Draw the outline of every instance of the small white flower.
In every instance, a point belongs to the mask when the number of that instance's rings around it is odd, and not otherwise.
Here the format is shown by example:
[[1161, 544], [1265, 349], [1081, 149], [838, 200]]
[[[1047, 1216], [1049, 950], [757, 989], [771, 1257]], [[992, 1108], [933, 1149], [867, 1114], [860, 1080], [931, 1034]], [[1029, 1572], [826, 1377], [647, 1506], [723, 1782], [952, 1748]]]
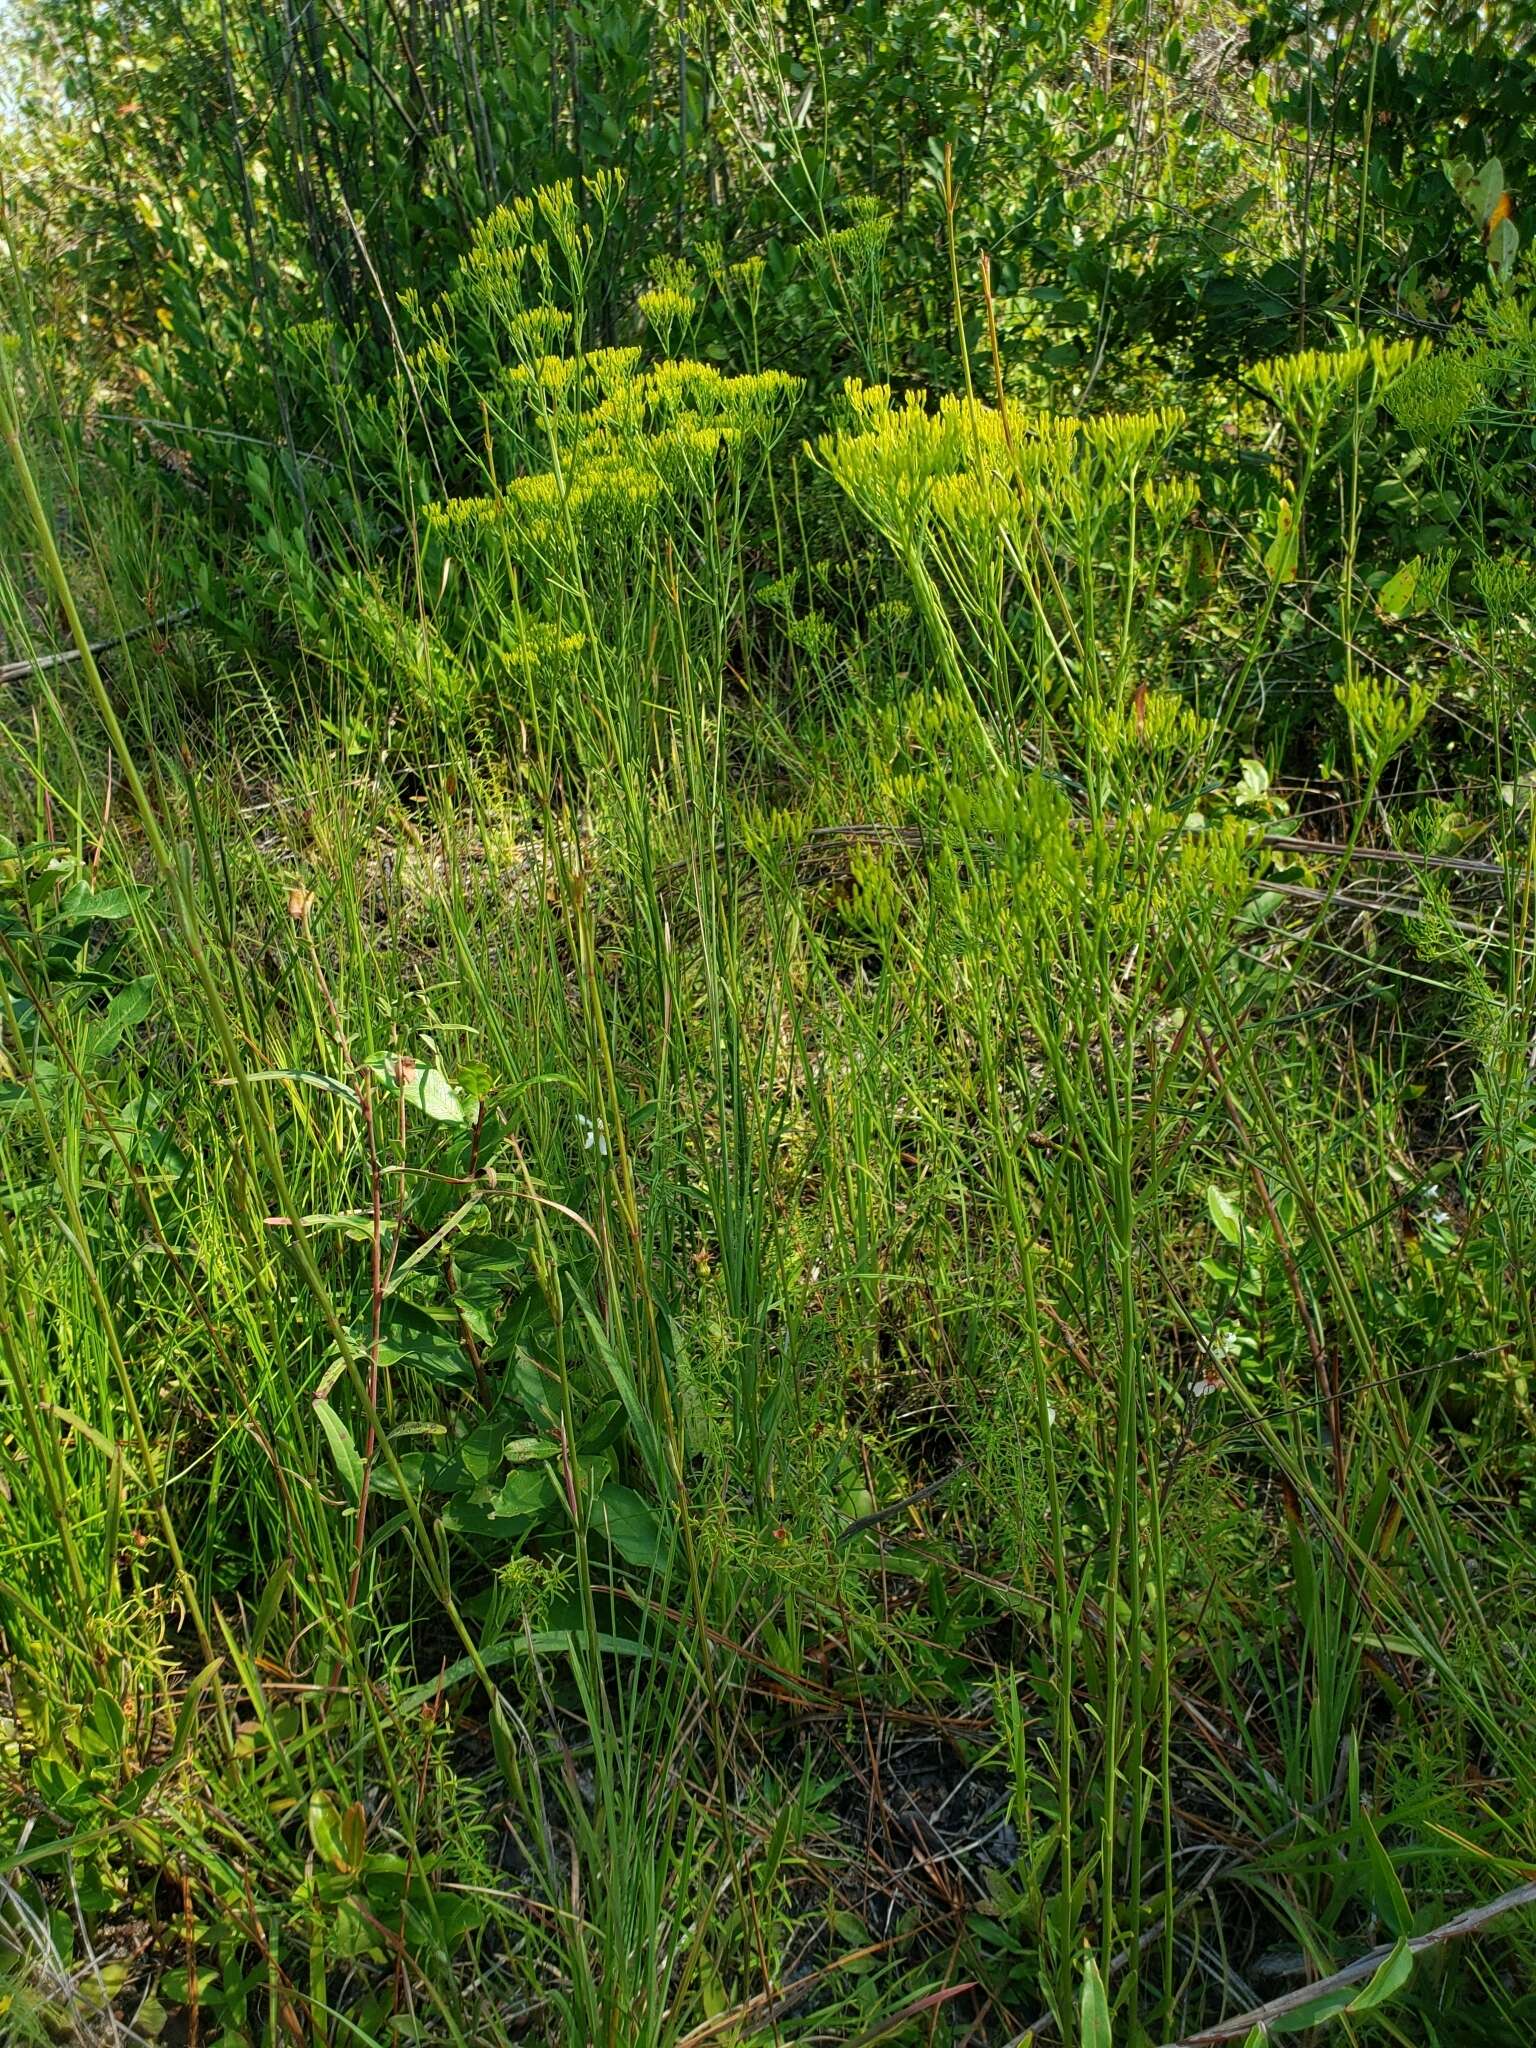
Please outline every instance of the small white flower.
[[578, 1113], [577, 1121], [583, 1132], [583, 1146], [585, 1151], [591, 1151], [595, 1148], [600, 1157], [607, 1158], [610, 1154], [609, 1140], [604, 1126], [600, 1123], [596, 1124], [586, 1115]]

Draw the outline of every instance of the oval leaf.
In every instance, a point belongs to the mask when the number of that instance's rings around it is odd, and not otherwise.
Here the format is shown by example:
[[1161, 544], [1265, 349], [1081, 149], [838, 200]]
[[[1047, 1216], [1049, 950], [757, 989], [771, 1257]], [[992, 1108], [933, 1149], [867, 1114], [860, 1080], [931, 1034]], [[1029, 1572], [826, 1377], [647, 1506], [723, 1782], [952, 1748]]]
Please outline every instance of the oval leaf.
[[645, 1501], [631, 1489], [612, 1482], [602, 1488], [594, 1500], [593, 1521], [627, 1562], [641, 1569], [652, 1570], [658, 1568], [663, 1558], [662, 1532], [657, 1517]]

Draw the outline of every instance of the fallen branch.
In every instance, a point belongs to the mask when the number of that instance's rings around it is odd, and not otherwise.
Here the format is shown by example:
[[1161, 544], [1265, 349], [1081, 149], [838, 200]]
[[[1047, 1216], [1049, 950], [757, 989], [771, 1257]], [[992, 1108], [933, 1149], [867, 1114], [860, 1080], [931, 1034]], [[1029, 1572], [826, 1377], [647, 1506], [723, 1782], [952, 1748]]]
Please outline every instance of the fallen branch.
[[[82, 650], [77, 647], [53, 653], [29, 657], [0, 667], [0, 683], [7, 683], [74, 663], [82, 659]], [[88, 650], [92, 657], [108, 652], [140, 636], [174, 624], [194, 614], [198, 608], [195, 604], [189, 604], [160, 618], [148, 620], [116, 636], [91, 643]]]
[[1504, 863], [1459, 856], [1437, 855], [1393, 847], [1351, 846], [1341, 842], [1311, 839], [1292, 835], [1266, 833], [1263, 844], [1282, 850], [1325, 858], [1350, 858], [1358, 861], [1408, 865], [1415, 868], [1442, 869], [1472, 875], [1502, 878], [1506, 872]]
[[[1245, 2039], [1255, 2028], [1266, 2028], [1330, 1994], [1370, 1978], [1394, 1952], [1395, 1943], [1376, 1948], [1334, 1974], [1171, 2044], [1165, 2048], [1218, 2048], [1218, 2044]], [[1478, 1932], [1505, 1914], [1536, 1903], [1536, 1882], [1526, 1882], [1482, 1906], [1471, 1908], [1446, 1923], [1407, 1942], [1407, 1950], [1414, 1956]]]

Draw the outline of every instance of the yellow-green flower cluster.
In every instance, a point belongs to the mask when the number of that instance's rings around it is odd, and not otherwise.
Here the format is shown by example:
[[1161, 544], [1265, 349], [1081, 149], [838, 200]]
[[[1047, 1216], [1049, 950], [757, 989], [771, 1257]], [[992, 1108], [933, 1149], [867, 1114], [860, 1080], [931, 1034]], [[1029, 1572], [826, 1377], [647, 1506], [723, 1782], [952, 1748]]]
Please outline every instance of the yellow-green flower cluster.
[[834, 229], [813, 239], [810, 245], [813, 254], [836, 271], [851, 271], [872, 278], [877, 272], [894, 224], [894, 216], [880, 207], [878, 201], [865, 198], [854, 201], [851, 210], [854, 216], [848, 225]]
[[693, 265], [684, 259], [663, 254], [652, 261], [650, 268], [650, 283], [653, 289], [672, 290], [690, 297], [696, 296], [698, 277]]
[[1246, 374], [1249, 382], [1257, 386], [1289, 425], [1304, 436], [1318, 429], [1331, 411], [1347, 394], [1358, 394], [1365, 403], [1378, 402], [1418, 356], [1421, 344], [1414, 340], [1386, 342], [1376, 340], [1334, 351], [1313, 349], [1275, 357], [1250, 366]]
[[467, 313], [492, 316], [493, 323], [507, 329], [519, 354], [525, 356], [548, 348], [573, 317], [543, 302], [558, 284], [580, 305], [603, 230], [616, 209], [622, 193], [622, 181], [616, 174], [599, 172], [580, 186], [563, 179], [501, 204], [477, 222], [447, 298]]
[[434, 336], [410, 353], [407, 359], [412, 370], [423, 374], [447, 369], [452, 361], [451, 352], [445, 340], [439, 336]]
[[554, 181], [500, 205], [476, 224], [472, 238], [471, 257], [484, 251], [532, 244], [539, 234], [545, 235], [576, 265], [591, 253], [594, 240], [590, 219], [605, 225], [617, 208], [623, 193], [622, 172], [601, 170], [584, 179], [580, 193], [571, 179]]
[[771, 858], [799, 844], [805, 838], [809, 823], [807, 815], [800, 807], [792, 805], [767, 807], [751, 804], [744, 807], [739, 820], [742, 842], [748, 852], [758, 858]]
[[569, 630], [553, 622], [523, 619], [518, 621], [513, 641], [497, 650], [500, 660], [507, 668], [532, 678], [548, 681], [566, 678], [574, 671], [578, 658], [588, 642], [584, 632]]
[[627, 390], [639, 364], [641, 351], [636, 347], [611, 347], [591, 350], [578, 356], [547, 354], [506, 367], [501, 376], [502, 389], [516, 401], [532, 403], [541, 398], [557, 410], [564, 407], [592, 409], [606, 396]]
[[666, 361], [642, 371], [637, 349], [603, 349], [574, 357], [543, 354], [504, 374], [504, 389], [527, 402], [546, 401], [555, 439], [558, 466], [513, 478], [494, 496], [451, 500], [427, 508], [428, 526], [441, 534], [461, 534], [495, 528], [522, 553], [548, 558], [596, 542], [632, 539], [645, 531], [665, 500], [714, 492], [720, 465], [767, 446], [782, 428], [799, 388], [799, 380], [777, 371], [731, 376], [704, 362]]
[[553, 342], [568, 332], [572, 325], [572, 315], [565, 309], [546, 304], [531, 306], [511, 315], [508, 322], [508, 331], [515, 346], [522, 352], [546, 351]]
[[788, 607], [792, 602], [799, 579], [799, 569], [791, 569], [782, 575], [759, 586], [756, 592], [757, 601], [772, 607]]
[[584, 544], [632, 538], [647, 527], [662, 495], [661, 479], [618, 454], [594, 456], [578, 472], [562, 478], [551, 472], [538, 472], [511, 479], [499, 494], [450, 499], [427, 505], [424, 516], [429, 532], [462, 540], [495, 532], [521, 556], [537, 559], [567, 558]]
[[849, 280], [869, 288], [880, 279], [881, 263], [896, 217], [866, 192], [848, 203], [848, 226], [830, 228], [809, 240], [807, 247], [814, 259], [847, 284]]
[[656, 287], [641, 293], [638, 299], [638, 309], [647, 326], [667, 342], [675, 329], [686, 329], [697, 310], [697, 300], [692, 294], [670, 287]]
[[1214, 729], [1212, 720], [1199, 715], [1172, 690], [1149, 689], [1127, 704], [1110, 707], [1088, 707], [1085, 714], [1088, 731], [1098, 746], [1113, 760], [1139, 755], [1168, 756], [1181, 753], [1193, 754], [1203, 746]]
[[895, 401], [888, 386], [853, 380], [844, 389], [854, 425], [817, 441], [813, 452], [875, 526], [903, 552], [922, 546], [935, 519], [966, 551], [980, 552], [1032, 525], [1095, 515], [1122, 503], [1183, 427], [1185, 415], [1172, 408], [1078, 419], [1008, 404], [1006, 412], [977, 400], [946, 395], [932, 411], [919, 391]]
[[997, 773], [968, 785], [952, 787], [948, 792], [949, 808], [959, 828], [973, 840], [985, 842], [999, 870], [1012, 880], [1048, 881], [1064, 887], [1075, 887], [1080, 873], [1069, 799], [1058, 784], [1039, 774]]
[[508, 235], [510, 209], [505, 207], [478, 225], [467, 254], [460, 262], [449, 298], [467, 308], [488, 311], [504, 324], [516, 318], [528, 302], [525, 274], [532, 265], [541, 291], [548, 277], [548, 252], [546, 244], [531, 245]]
[[323, 354], [338, 337], [339, 331], [336, 321], [327, 317], [319, 317], [296, 323], [287, 329], [288, 339], [297, 349]]
[[[725, 252], [718, 242], [705, 242], [699, 253], [709, 283], [729, 299], [734, 291], [742, 291], [753, 306], [757, 304], [768, 265], [762, 256], [743, 256], [739, 262], [726, 262]], [[651, 283], [658, 286], [663, 280], [651, 275]]]
[[966, 552], [979, 561], [994, 555], [999, 536], [1011, 529], [1017, 514], [1017, 499], [1001, 475], [966, 472], [938, 477], [932, 485], [932, 510], [939, 523]]
[[814, 660], [830, 652], [836, 643], [836, 629], [824, 614], [813, 610], [798, 618], [786, 619], [785, 633], [791, 644], [807, 654]]
[[1347, 719], [1354, 748], [1368, 773], [1377, 774], [1413, 736], [1427, 717], [1432, 700], [1428, 691], [1417, 682], [1410, 682], [1405, 689], [1376, 675], [1365, 675], [1338, 686], [1334, 693]]
[[730, 264], [715, 281], [728, 298], [738, 290], [745, 297], [750, 317], [755, 320], [760, 301], [766, 273], [766, 259], [760, 254], [754, 254]]
[[663, 348], [670, 348], [675, 334], [686, 332], [700, 306], [698, 274], [691, 264], [679, 258], [664, 256], [651, 263], [649, 288], [638, 295], [638, 309], [644, 322], [660, 338]]
[[855, 422], [854, 429], [819, 438], [814, 453], [865, 515], [899, 548], [912, 545], [927, 526], [935, 481], [963, 471], [969, 451], [952, 412], [929, 413], [921, 393], [909, 392], [898, 406], [887, 385], [869, 385], [852, 378], [846, 386], [846, 397]]
[[1142, 501], [1154, 524], [1159, 530], [1167, 532], [1182, 524], [1194, 509], [1199, 497], [1199, 487], [1193, 478], [1176, 477], [1165, 479], [1149, 479], [1142, 485]]
[[1250, 826], [1239, 816], [1229, 816], [1200, 831], [1185, 831], [1177, 814], [1154, 821], [1179, 834], [1172, 860], [1158, 863], [1157, 876], [1144, 911], [1144, 900], [1134, 888], [1115, 899], [1116, 922], [1133, 944], [1145, 925], [1168, 941], [1186, 943], [1189, 932], [1210, 932], [1213, 912], [1235, 910], [1248, 896], [1251, 886], [1252, 835]]

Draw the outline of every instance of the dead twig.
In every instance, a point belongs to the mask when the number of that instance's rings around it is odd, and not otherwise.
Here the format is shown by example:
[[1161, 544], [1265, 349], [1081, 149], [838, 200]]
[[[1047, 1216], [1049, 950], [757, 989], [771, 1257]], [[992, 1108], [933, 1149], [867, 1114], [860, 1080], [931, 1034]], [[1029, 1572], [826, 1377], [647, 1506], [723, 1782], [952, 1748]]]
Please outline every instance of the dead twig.
[[[1327, 1995], [1368, 1979], [1395, 1952], [1395, 1943], [1377, 1947], [1332, 1975], [1175, 2042], [1165, 2048], [1219, 2048], [1219, 2044], [1246, 2039], [1255, 2028], [1269, 2027]], [[1486, 1904], [1466, 1910], [1440, 1926], [1407, 1941], [1407, 1950], [1415, 1956], [1481, 1931], [1490, 1924], [1511, 1911], [1536, 1904], [1536, 1882], [1528, 1882], [1515, 1887]]]
[[[58, 652], [33, 656], [0, 666], [0, 683], [14, 682], [30, 676], [73, 664], [82, 658], [82, 649], [70, 648]], [[94, 657], [113, 650], [138, 637], [170, 626], [193, 615], [198, 609], [197, 604], [190, 604], [159, 618], [148, 620], [118, 635], [91, 643], [87, 651]]]

